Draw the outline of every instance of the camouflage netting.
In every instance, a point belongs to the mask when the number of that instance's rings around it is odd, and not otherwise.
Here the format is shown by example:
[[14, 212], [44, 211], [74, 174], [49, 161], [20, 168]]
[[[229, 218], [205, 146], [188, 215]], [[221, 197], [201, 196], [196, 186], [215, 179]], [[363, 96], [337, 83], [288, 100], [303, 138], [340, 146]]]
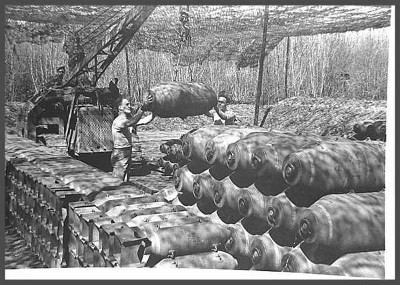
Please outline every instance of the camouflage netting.
[[[177, 65], [188, 65], [195, 62], [201, 63], [205, 60], [232, 60], [236, 62], [238, 67], [257, 66], [260, 52], [263, 30], [263, 22], [265, 6], [158, 6], [131, 41], [137, 48], [170, 53], [174, 54]], [[6, 28], [8, 40], [15, 43], [27, 41], [39, 43], [46, 41], [63, 42], [72, 32], [77, 31], [87, 44], [84, 48], [88, 50], [115, 21], [121, 18], [129, 9], [138, 9], [135, 6], [15, 6], [5, 6]], [[269, 6], [266, 53], [271, 52], [283, 38], [288, 37], [363, 30], [370, 28], [382, 28], [390, 25], [391, 6]], [[190, 32], [191, 42], [181, 40], [179, 33], [182, 27], [179, 19], [181, 11], [187, 11], [189, 15], [189, 20], [186, 26]], [[35, 23], [34, 29], [31, 23]]]

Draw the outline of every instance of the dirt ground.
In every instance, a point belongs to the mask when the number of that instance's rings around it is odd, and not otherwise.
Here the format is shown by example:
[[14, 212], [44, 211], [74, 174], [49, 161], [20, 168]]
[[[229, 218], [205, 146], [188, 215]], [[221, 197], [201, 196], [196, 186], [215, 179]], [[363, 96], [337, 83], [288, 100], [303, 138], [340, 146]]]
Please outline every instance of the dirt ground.
[[[297, 132], [314, 132], [318, 134], [322, 133], [341, 136], [348, 135], [352, 135], [352, 128], [354, 124], [366, 120], [386, 120], [386, 100], [360, 100], [349, 98], [340, 97], [336, 98], [312, 97], [291, 97], [270, 106], [266, 105], [260, 107], [258, 124], [260, 124], [264, 115], [266, 110], [271, 107], [263, 126], [267, 128], [280, 129], [280, 130]], [[143, 131], [157, 131], [162, 132], [177, 131], [177, 132], [199, 127], [212, 123], [212, 119], [204, 115], [188, 117], [183, 120], [179, 118], [160, 118], [156, 117], [150, 124], [138, 127], [138, 132]], [[253, 125], [255, 108], [254, 104], [232, 104], [227, 107], [234, 112], [239, 120], [241, 125]], [[7, 129], [11, 130], [15, 130], [18, 110], [20, 109], [21, 103], [12, 102], [5, 105], [5, 121]]]

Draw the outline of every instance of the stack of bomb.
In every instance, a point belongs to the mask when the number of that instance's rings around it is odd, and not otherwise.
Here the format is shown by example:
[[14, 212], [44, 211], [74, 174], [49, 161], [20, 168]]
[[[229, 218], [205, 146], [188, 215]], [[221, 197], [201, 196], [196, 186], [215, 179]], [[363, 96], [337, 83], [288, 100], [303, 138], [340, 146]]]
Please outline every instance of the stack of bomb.
[[160, 169], [163, 171], [164, 175], [172, 176], [175, 170], [185, 165], [188, 161], [183, 157], [182, 148], [182, 143], [181, 139], [170, 139], [160, 145], [160, 150], [165, 156], [158, 159], [157, 163]]
[[[319, 136], [314, 134], [297, 135], [292, 133], [239, 127], [215, 126], [211, 128], [198, 129], [184, 137], [182, 145], [183, 155], [191, 161], [175, 173], [175, 186], [180, 193], [179, 200], [186, 205], [196, 204], [199, 210], [206, 214], [216, 212], [221, 221], [232, 226], [232, 234], [225, 248], [239, 261], [239, 267], [246, 268], [253, 262], [253, 269], [279, 271], [283, 269], [281, 262], [283, 256], [301, 243], [301, 247], [309, 261], [318, 264], [332, 265], [334, 261], [348, 254], [384, 250], [384, 244], [375, 245], [361, 242], [351, 234], [364, 236], [369, 235], [371, 244], [376, 240], [384, 241], [384, 234], [378, 225], [384, 225], [384, 192], [379, 192], [385, 187], [384, 180], [385, 144], [381, 142], [366, 142], [354, 141], [343, 138]], [[346, 240], [353, 241], [353, 245], [342, 246], [338, 241], [310, 243], [307, 237], [311, 228], [311, 232], [319, 230], [326, 233], [342, 236], [345, 231], [349, 236]], [[302, 221], [317, 221], [302, 215], [321, 207], [325, 209], [318, 214], [324, 214], [330, 222], [325, 225], [330, 229], [323, 228], [321, 222], [314, 224]], [[340, 216], [335, 210], [331, 213], [319, 204], [323, 201], [328, 198], [340, 204], [333, 209], [340, 209]], [[361, 209], [369, 205], [377, 214], [378, 219], [370, 212], [356, 210]], [[346, 227], [353, 227], [352, 222], [363, 228], [354, 232], [345, 230]], [[265, 265], [265, 260], [274, 260], [273, 264]], [[325, 260], [317, 259], [321, 255], [330, 257]], [[346, 218], [353, 211], [353, 220]], [[346, 275], [359, 276], [355, 273], [347, 272]], [[375, 235], [364, 230], [369, 228]], [[336, 245], [326, 248], [326, 244]], [[332, 251], [337, 255], [326, 254]], [[243, 135], [244, 128], [248, 132]], [[347, 200], [353, 202], [343, 203]]]
[[[337, 140], [338, 138], [321, 137], [311, 134], [298, 135], [286, 132], [270, 131], [254, 132], [229, 145], [225, 152], [226, 167], [232, 171], [228, 178], [224, 178], [224, 187], [216, 187], [214, 194], [215, 202], [222, 201], [229, 201], [225, 203], [218, 202], [222, 207], [218, 210], [226, 214], [218, 216], [225, 222], [230, 223], [240, 221], [241, 229], [233, 234], [227, 246], [227, 250], [240, 261], [239, 266], [248, 264], [252, 259], [250, 248], [251, 242], [241, 242], [252, 240], [259, 235], [266, 234], [271, 235], [276, 241], [270, 238], [270, 244], [275, 244], [274, 248], [279, 248], [277, 242], [281, 245], [294, 245], [286, 234], [272, 229], [267, 220], [267, 212], [271, 199], [285, 190], [288, 186], [282, 177], [281, 164], [286, 155], [306, 144], [329, 140]], [[278, 270], [280, 265], [280, 259], [275, 256], [275, 266], [259, 267], [255, 264], [254, 269]], [[229, 221], [223, 217], [228, 213], [234, 218]], [[231, 184], [237, 187], [226, 187]], [[236, 248], [242, 248], [238, 252]], [[242, 243], [241, 247], [236, 245]], [[228, 184], [225, 180], [231, 181]], [[274, 249], [274, 253], [279, 252]]]
[[[262, 234], [268, 230], [269, 226], [265, 220], [266, 215], [262, 213], [268, 202], [264, 197], [269, 198], [283, 191], [286, 186], [282, 178], [278, 179], [268, 177], [269, 174], [264, 175], [263, 170], [259, 170], [252, 166], [252, 153], [259, 148], [267, 146], [272, 142], [278, 145], [287, 145], [291, 150], [290, 145], [300, 146], [308, 143], [323, 140], [319, 137], [311, 134], [300, 136], [288, 132], [270, 131], [260, 127], [230, 126], [209, 126], [195, 130], [182, 136], [182, 148], [183, 154], [190, 162], [177, 170], [174, 176], [175, 187], [180, 194], [179, 199], [183, 205], [196, 205], [200, 211], [206, 214], [216, 213], [222, 222], [229, 224], [234, 224], [240, 221], [248, 232], [252, 234]], [[280, 167], [275, 167], [275, 159], [272, 166], [276, 168], [276, 176], [282, 175]], [[241, 196], [245, 196], [239, 204], [238, 201]]]
[[229, 176], [232, 172], [225, 164], [225, 151], [228, 145], [253, 132], [261, 131], [266, 132], [264, 128], [253, 127], [249, 128], [240, 126], [233, 126], [213, 125], [194, 130], [182, 136], [182, 151], [184, 156], [189, 162], [175, 172], [174, 178], [175, 186], [179, 193], [179, 199], [183, 205], [192, 205], [196, 204], [203, 213], [209, 214], [217, 210], [219, 203], [214, 203], [214, 196], [213, 189], [219, 185], [221, 186], [238, 187], [230, 181]]
[[[283, 192], [288, 186], [282, 175], [281, 165], [284, 159], [287, 155], [299, 149], [304, 145], [327, 141], [344, 140], [344, 139], [332, 137], [323, 137], [312, 134], [306, 134], [298, 135], [291, 133], [275, 132], [264, 133], [253, 133], [233, 144], [229, 145], [226, 152], [227, 158], [226, 162], [228, 167], [235, 172], [230, 176], [234, 184], [242, 188], [236, 195], [236, 200], [241, 217], [243, 217], [242, 223], [246, 222], [244, 226], [251, 234], [262, 234], [269, 230], [270, 226], [267, 221], [267, 210], [273, 197]], [[286, 238], [286, 233], [283, 233], [282, 238]], [[281, 241], [286, 245], [289, 241]], [[258, 225], [253, 229], [252, 224]]]
[[[282, 165], [282, 176], [288, 186], [284, 192], [272, 197], [266, 215], [267, 221], [271, 228], [267, 233], [255, 238], [250, 250], [252, 260], [256, 269], [271, 270], [272, 266], [267, 264], [264, 260], [282, 260], [278, 270], [306, 273], [342, 275], [358, 277], [384, 278], [385, 220], [385, 194], [384, 190], [385, 167], [385, 144], [381, 142], [337, 141], [326, 141], [306, 146], [286, 156]], [[274, 246], [266, 246], [273, 242]]]
[[386, 120], [377, 120], [375, 121], [371, 120], [367, 120], [362, 122], [354, 124], [353, 129], [354, 133], [356, 133], [352, 136], [357, 140], [365, 140], [369, 138], [371, 140], [377, 140], [386, 141]]
[[[293, 216], [299, 221], [298, 232], [298, 240], [291, 246], [280, 245], [278, 240], [272, 236], [273, 227], [267, 232], [262, 235], [251, 236], [249, 249], [238, 251], [227, 251], [235, 257], [245, 255], [253, 264], [253, 269], [258, 270], [339, 275], [343, 275], [355, 277], [384, 278], [384, 253], [385, 245], [384, 230], [385, 226], [384, 217], [384, 191], [379, 192], [334, 194], [322, 197], [310, 207], [297, 210], [297, 216]], [[241, 239], [236, 238], [240, 234], [232, 235], [233, 240], [228, 245], [242, 242], [244, 234], [242, 232]]]
[[[263, 213], [267, 207], [268, 201], [272, 196], [281, 193], [287, 186], [282, 177], [280, 165], [285, 155], [308, 143], [331, 139], [310, 134], [300, 136], [293, 133], [276, 131], [269, 131], [263, 128], [238, 126], [211, 126], [196, 130], [183, 136], [182, 143], [183, 154], [190, 162], [175, 173], [175, 188], [180, 192], [179, 199], [183, 205], [197, 205], [198, 209], [205, 214], [216, 212], [221, 221], [227, 224], [233, 224], [240, 221], [248, 232], [252, 234], [262, 234], [268, 230], [269, 226]], [[271, 152], [280, 147], [280, 161], [274, 154], [271, 167], [264, 169], [262, 165], [267, 163], [263, 161], [265, 156], [262, 147], [267, 148]], [[260, 158], [253, 156], [253, 152], [259, 150]]]

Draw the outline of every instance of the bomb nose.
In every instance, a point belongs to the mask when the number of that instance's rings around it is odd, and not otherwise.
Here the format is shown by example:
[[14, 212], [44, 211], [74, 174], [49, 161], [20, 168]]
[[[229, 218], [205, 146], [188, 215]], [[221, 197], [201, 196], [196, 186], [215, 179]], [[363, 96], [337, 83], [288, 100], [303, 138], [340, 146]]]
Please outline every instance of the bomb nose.
[[227, 163], [229, 167], [231, 167], [235, 164], [235, 160], [236, 161], [234, 152], [230, 151], [228, 151], [227, 156]]
[[214, 197], [214, 201], [216, 205], [219, 205], [220, 204], [222, 200], [222, 196], [220, 195], [219, 191], [215, 191]]
[[180, 182], [180, 178], [175, 171], [174, 178], [174, 185], [176, 189], [179, 187]]
[[294, 165], [290, 163], [286, 166], [285, 171], [285, 177], [289, 180], [291, 180], [296, 174], [296, 169]]
[[183, 155], [187, 158], [189, 158], [190, 154], [190, 149], [189, 142], [185, 141], [182, 145], [182, 151]]
[[165, 144], [161, 144], [160, 147], [160, 151], [163, 153], [167, 154], [167, 150], [168, 146]]
[[277, 215], [275, 209], [272, 207], [271, 206], [268, 210], [267, 215], [267, 221], [271, 227], [274, 227], [276, 224], [276, 219]]
[[380, 136], [382, 137], [386, 136], [386, 125], [382, 125], [382, 127], [380, 129]]
[[254, 154], [253, 153], [251, 160], [251, 164], [252, 168], [256, 170], [260, 168], [261, 164], [261, 159], [258, 155]]
[[201, 197], [200, 185], [196, 180], [193, 184], [193, 195], [196, 197], [194, 198], [200, 199]]
[[252, 263], [255, 265], [259, 263], [261, 259], [261, 254], [258, 249], [254, 249], [251, 256]]
[[300, 226], [298, 232], [299, 236], [304, 240], [311, 237], [312, 235], [311, 227], [310, 222], [306, 219], [305, 219], [301, 221]]
[[234, 242], [232, 237], [230, 237], [225, 244], [225, 248], [228, 252], [231, 248], [232, 250], [233, 244]]
[[246, 198], [240, 197], [238, 202], [239, 208], [239, 213], [240, 213], [242, 217], [244, 217], [248, 214], [249, 210], [249, 204], [247, 200], [248, 199], [244, 199]]
[[211, 148], [207, 148], [206, 151], [206, 158], [207, 162], [211, 162], [213, 158], [214, 154], [213, 150]]

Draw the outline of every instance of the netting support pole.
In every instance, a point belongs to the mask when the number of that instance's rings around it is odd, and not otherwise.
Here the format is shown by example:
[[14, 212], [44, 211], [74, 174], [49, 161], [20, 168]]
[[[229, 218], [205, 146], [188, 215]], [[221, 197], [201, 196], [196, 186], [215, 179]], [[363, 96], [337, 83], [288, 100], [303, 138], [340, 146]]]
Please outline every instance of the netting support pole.
[[268, 25], [269, 7], [267, 4], [265, 7], [264, 15], [263, 32], [262, 44], [259, 61], [259, 67], [258, 80], [256, 93], [255, 110], [254, 121], [254, 125], [256, 126], [258, 125], [258, 121], [261, 93], [262, 88], [263, 72], [264, 67], [265, 51], [266, 45], [267, 29]]
[[[129, 58], [128, 47], [125, 47], [125, 51], [126, 67], [127, 80], [128, 92], [129, 98], [132, 99], [131, 94], [130, 76], [130, 68], [129, 70], [130, 65]], [[135, 97], [135, 101], [137, 101], [136, 95]]]

